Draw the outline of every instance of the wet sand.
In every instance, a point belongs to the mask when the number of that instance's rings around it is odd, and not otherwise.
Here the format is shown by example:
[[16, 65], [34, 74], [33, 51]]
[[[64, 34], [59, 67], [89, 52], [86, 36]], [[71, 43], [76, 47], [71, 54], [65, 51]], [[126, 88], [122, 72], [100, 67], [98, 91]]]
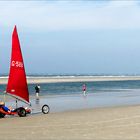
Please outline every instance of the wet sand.
[[139, 140], [140, 136], [139, 129], [140, 131], [140, 106], [126, 106], [124, 107], [116, 107], [106, 108], [90, 109], [73, 111], [57, 113], [51, 113], [47, 115], [40, 114], [38, 115], [31, 115], [24, 118], [15, 117], [9, 118], [0, 119], [0, 139], [3, 140], [39, 140], [95, 140], [129, 140], [127, 139], [135, 140]]
[[[140, 80], [140, 76], [78, 76], [74, 77], [70, 76], [61, 76], [63, 77], [59, 76], [61, 77], [53, 76], [55, 77], [27, 77], [27, 81], [29, 84], [34, 83], [34, 84], [39, 83], [51, 83], [66, 82], [83, 82], [98, 81], [118, 81], [133, 80]], [[0, 84], [7, 84], [7, 78], [5, 77], [0, 77]]]

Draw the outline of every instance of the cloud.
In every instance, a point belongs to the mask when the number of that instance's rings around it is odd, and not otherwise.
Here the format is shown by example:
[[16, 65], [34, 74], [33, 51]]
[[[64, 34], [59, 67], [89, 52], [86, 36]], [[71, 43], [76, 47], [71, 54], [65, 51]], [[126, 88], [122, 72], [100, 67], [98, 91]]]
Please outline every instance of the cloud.
[[32, 30], [50, 31], [67, 30], [93, 29], [135, 29], [140, 28], [140, 10], [138, 5], [136, 1], [110, 1], [99, 3], [101, 2], [93, 1], [86, 2], [84, 1], [71, 2], [55, 1], [51, 2], [47, 1], [19, 1], [21, 2], [16, 1], [12, 2], [8, 1], [9, 2], [0, 1], [0, 20], [1, 18], [0, 26], [12, 26], [12, 27], [16, 24], [19, 26]]

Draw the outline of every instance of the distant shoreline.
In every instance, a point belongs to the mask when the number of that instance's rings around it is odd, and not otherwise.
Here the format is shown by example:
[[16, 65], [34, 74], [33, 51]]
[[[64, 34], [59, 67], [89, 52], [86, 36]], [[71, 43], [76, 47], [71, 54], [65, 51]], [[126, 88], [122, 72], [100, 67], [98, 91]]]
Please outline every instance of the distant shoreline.
[[[125, 81], [140, 80], [140, 76], [50, 76], [52, 77], [48, 76], [27, 76], [27, 80], [28, 84], [44, 83], [53, 83], [68, 82], [87, 82], [102, 81]], [[0, 77], [0, 84], [7, 84], [8, 78], [9, 77], [4, 76], [6, 77], [2, 76], [4, 77]]]

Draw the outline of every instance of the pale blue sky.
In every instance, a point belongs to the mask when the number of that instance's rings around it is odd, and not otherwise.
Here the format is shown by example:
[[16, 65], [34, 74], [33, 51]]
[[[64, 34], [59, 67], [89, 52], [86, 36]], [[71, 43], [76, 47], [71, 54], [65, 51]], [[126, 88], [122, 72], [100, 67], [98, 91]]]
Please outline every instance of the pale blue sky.
[[19, 2], [15, 1], [0, 1], [0, 73], [9, 73], [9, 67], [11, 48], [11, 35], [15, 24], [17, 25], [21, 46], [23, 54], [26, 71], [27, 73], [62, 74], [77, 74], [81, 73], [82, 74], [86, 73], [93, 74], [140, 74], [140, 7], [140, 3], [134, 0], [128, 1], [118, 1], [111, 0], [107, 1], [52, 1], [23, 1]]

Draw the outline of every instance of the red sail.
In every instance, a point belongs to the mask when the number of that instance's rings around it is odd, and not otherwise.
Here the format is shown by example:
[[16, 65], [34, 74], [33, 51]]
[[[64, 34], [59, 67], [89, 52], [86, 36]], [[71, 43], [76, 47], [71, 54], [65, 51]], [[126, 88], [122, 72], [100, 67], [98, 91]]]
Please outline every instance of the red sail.
[[22, 54], [20, 47], [20, 43], [18, 37], [16, 26], [15, 26], [12, 36], [12, 51], [11, 56], [10, 71], [9, 76], [8, 83], [7, 87], [6, 92], [13, 96], [26, 102], [26, 100], [28, 104], [29, 100], [29, 95], [27, 83], [26, 76]]

